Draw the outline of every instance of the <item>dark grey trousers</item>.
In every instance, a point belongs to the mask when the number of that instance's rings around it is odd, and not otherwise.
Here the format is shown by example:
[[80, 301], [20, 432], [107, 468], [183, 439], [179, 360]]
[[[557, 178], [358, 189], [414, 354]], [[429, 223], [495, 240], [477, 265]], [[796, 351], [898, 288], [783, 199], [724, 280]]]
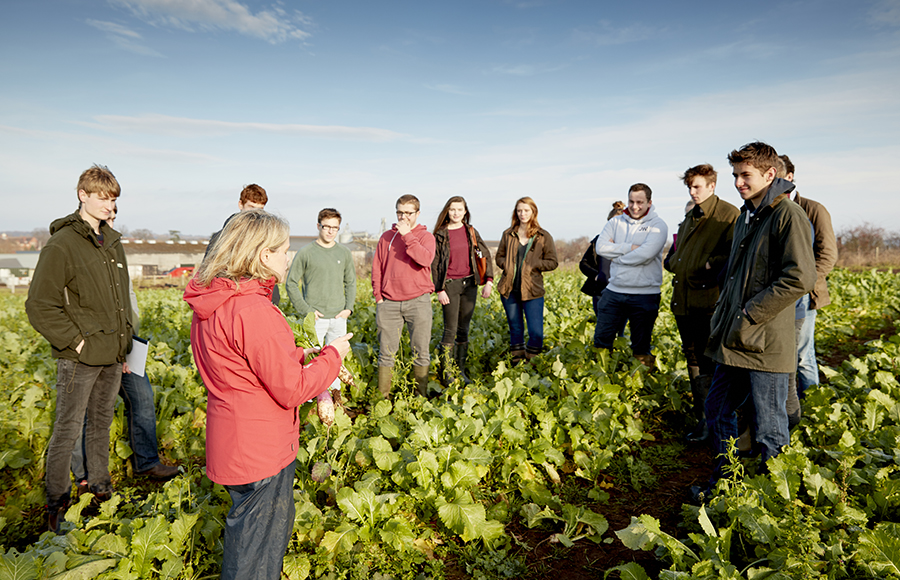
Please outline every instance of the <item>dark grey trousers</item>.
[[293, 528], [295, 509], [293, 498], [293, 483], [295, 471], [295, 460], [276, 474], [258, 481], [242, 485], [225, 485], [233, 503], [226, 520], [224, 538], [224, 554], [221, 580], [278, 580], [281, 575], [283, 560]]

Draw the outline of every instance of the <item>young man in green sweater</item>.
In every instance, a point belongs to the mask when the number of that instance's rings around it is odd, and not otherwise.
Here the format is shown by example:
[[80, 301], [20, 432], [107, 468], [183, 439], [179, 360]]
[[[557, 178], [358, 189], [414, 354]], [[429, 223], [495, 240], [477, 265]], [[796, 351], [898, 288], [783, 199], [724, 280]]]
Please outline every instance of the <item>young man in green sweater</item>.
[[[349, 249], [335, 241], [341, 225], [341, 214], [334, 208], [324, 208], [318, 214], [318, 236], [316, 240], [300, 249], [293, 260], [286, 283], [287, 292], [295, 309], [303, 318], [312, 311], [316, 318], [316, 333], [321, 346], [329, 344], [335, 339], [347, 333], [347, 320], [352, 312], [356, 295], [356, 275], [354, 262]], [[336, 380], [333, 389], [341, 383]]]

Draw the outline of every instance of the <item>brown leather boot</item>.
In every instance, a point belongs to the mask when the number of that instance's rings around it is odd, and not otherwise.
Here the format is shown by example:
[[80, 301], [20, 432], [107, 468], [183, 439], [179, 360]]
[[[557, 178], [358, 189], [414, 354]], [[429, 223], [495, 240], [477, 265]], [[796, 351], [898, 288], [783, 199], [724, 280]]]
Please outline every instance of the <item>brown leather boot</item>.
[[526, 353], [523, 343], [517, 345], [512, 345], [510, 348], [510, 356], [512, 365], [514, 366], [518, 364], [524, 360]]
[[655, 362], [656, 358], [653, 354], [645, 354], [641, 355], [633, 355], [637, 359], [652, 372], [656, 370]]

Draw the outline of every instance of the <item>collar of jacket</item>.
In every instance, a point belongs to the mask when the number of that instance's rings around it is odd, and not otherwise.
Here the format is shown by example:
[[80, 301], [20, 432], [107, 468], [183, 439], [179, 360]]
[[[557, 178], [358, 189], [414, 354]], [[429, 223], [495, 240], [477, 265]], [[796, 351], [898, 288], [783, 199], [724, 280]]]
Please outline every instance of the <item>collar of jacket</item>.
[[763, 198], [758, 207], [755, 208], [751, 200], [746, 200], [743, 206], [746, 214], [745, 220], [748, 224], [750, 217], [760, 213], [766, 208], [773, 207], [787, 196], [780, 198], [783, 194], [790, 193], [795, 187], [792, 182], [777, 177], [770, 186]]
[[105, 221], [101, 222], [100, 228], [104, 238], [104, 244], [100, 244], [95, 233], [88, 222], [81, 217], [78, 210], [69, 215], [55, 220], [51, 223], [49, 230], [52, 235], [66, 227], [70, 227], [79, 235], [92, 242], [96, 247], [105, 248], [109, 248], [121, 238], [121, 234], [108, 226]]

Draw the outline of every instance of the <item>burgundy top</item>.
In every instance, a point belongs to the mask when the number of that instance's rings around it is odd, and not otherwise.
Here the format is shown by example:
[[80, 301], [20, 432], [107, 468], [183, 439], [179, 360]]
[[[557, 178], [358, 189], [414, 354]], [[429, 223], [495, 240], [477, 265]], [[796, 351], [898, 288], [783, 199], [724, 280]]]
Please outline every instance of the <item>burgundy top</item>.
[[455, 229], [448, 229], [450, 251], [449, 252], [449, 263], [446, 276], [447, 279], [458, 279], [465, 278], [472, 275], [472, 273], [467, 230], [465, 226]]

